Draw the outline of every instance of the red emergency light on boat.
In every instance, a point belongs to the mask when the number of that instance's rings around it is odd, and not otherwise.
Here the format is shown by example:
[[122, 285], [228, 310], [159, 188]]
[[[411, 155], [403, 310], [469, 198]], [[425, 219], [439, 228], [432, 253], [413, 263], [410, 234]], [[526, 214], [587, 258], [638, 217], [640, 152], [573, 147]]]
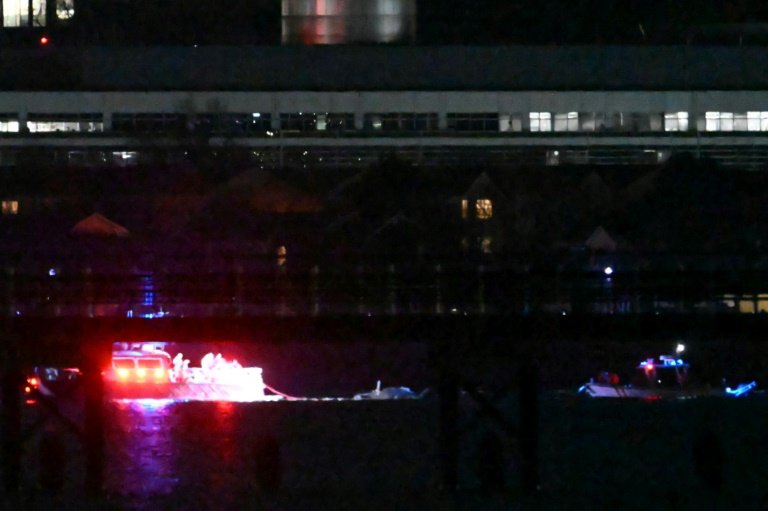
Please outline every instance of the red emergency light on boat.
[[132, 383], [165, 384], [170, 383], [171, 358], [167, 353], [160, 351], [121, 351], [113, 353], [111, 370], [105, 372], [105, 379], [120, 383]]

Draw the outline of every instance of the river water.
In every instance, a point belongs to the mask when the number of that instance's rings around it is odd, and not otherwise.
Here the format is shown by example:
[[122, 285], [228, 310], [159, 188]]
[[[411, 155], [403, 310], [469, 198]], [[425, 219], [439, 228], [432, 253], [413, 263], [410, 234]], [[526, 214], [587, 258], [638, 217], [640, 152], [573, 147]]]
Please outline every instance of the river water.
[[[384, 385], [408, 384], [416, 390], [434, 388], [422, 346], [395, 350], [366, 346], [340, 350], [333, 348], [259, 348], [267, 383], [293, 395], [308, 395], [309, 399], [251, 403], [151, 400], [107, 401], [104, 497], [94, 500], [84, 497], [85, 477], [83, 443], [76, 433], [39, 404], [26, 406], [22, 500], [7, 509], [224, 510], [263, 509], [296, 510], [527, 509], [535, 503], [538, 509], [598, 509], [647, 510], [649, 501], [660, 509], [734, 509], [729, 503], [739, 501], [738, 509], [768, 510], [768, 442], [764, 441], [768, 414], [768, 397], [761, 393], [745, 399], [710, 398], [660, 402], [585, 399], [574, 392], [582, 380], [568, 374], [590, 374], [592, 361], [572, 345], [558, 345], [560, 355], [542, 365], [538, 423], [538, 467], [540, 490], [535, 497], [522, 497], [520, 451], [516, 433], [521, 419], [514, 379], [507, 363], [477, 366], [471, 377], [503, 383], [485, 394], [500, 414], [494, 417], [466, 394], [461, 394], [458, 421], [458, 493], [448, 494], [442, 486], [440, 403], [434, 390], [417, 400], [359, 401], [349, 399], [355, 391], [370, 390], [381, 375], [389, 376]], [[83, 427], [82, 407], [78, 401], [60, 407], [78, 429]], [[554, 374], [573, 381], [556, 388]], [[502, 492], [487, 487], [500, 479]]]
[[[483, 417], [464, 395], [459, 420], [459, 493], [447, 500], [440, 483], [439, 407], [436, 399], [389, 401], [291, 401], [262, 403], [127, 401], [108, 402], [105, 497], [93, 504], [95, 509], [178, 510], [308, 509], [525, 509], [525, 498], [521, 495], [518, 447], [514, 436], [505, 436], [496, 422]], [[764, 428], [768, 420], [768, 399], [761, 394], [745, 399], [707, 398], [665, 402], [581, 399], [570, 392], [548, 392], [540, 395], [539, 470], [541, 486], [537, 505], [542, 509], [647, 509], [647, 501], [657, 502], [660, 509], [729, 509], [728, 502], [740, 501], [739, 509], [764, 509], [767, 502], [768, 450]], [[44, 427], [26, 443], [24, 493], [29, 509], [67, 509], [66, 503], [79, 502], [79, 509], [90, 501], [82, 498], [84, 467], [81, 443], [61, 428]], [[52, 458], [41, 447], [46, 437], [59, 440], [67, 453], [58, 466], [66, 475], [61, 489], [53, 493], [40, 487], [40, 464]], [[504, 492], [483, 491], [483, 478], [489, 469], [499, 471]], [[497, 402], [511, 424], [518, 417], [515, 397]]]

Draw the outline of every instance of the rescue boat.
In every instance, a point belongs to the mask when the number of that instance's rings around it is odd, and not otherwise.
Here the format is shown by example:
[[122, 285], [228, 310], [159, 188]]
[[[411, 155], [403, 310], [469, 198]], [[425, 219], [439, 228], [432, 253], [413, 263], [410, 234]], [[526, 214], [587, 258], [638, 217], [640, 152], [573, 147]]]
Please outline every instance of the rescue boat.
[[278, 395], [266, 395], [261, 367], [244, 367], [235, 360], [227, 360], [219, 354], [208, 353], [200, 360], [200, 366], [190, 367], [190, 361], [180, 353], [173, 357], [168, 353], [160, 349], [133, 349], [112, 351], [111, 366], [102, 373], [106, 394], [113, 399], [138, 399], [145, 398], [202, 401], [266, 401], [280, 399]]
[[636, 367], [630, 383], [622, 384], [616, 373], [603, 372], [580, 387], [577, 392], [594, 398], [633, 398], [650, 400], [661, 399], [681, 399], [699, 397], [743, 397], [751, 394], [757, 386], [757, 382], [742, 383], [734, 387], [714, 387], [710, 385], [697, 383], [691, 379], [690, 364], [684, 361], [679, 355], [662, 355], [658, 359], [648, 358], [640, 362]]

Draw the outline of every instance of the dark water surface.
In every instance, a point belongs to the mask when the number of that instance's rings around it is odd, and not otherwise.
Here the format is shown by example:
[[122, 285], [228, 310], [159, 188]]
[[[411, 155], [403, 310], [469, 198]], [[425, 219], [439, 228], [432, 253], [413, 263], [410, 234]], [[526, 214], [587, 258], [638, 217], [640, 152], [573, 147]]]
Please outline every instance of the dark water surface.
[[[743, 400], [714, 398], [661, 402], [581, 399], [573, 393], [547, 392], [540, 399], [539, 472], [542, 486], [535, 499], [521, 495], [519, 446], [514, 438], [503, 435], [498, 422], [484, 418], [466, 396], [462, 396], [459, 423], [459, 493], [451, 496], [441, 490], [439, 404], [434, 397], [404, 401], [309, 401], [258, 403], [140, 401], [110, 402], [107, 406], [106, 498], [94, 503], [82, 497], [84, 467], [81, 444], [63, 429], [49, 426], [27, 442], [24, 493], [28, 509], [71, 509], [66, 505], [76, 502], [78, 508], [146, 510], [333, 509], [527, 509], [535, 504], [540, 509], [708, 509], [767, 509], [768, 499], [768, 399], [760, 395]], [[42, 439], [56, 438], [66, 443], [67, 457], [60, 465], [67, 477], [57, 497], [39, 487], [40, 462], [45, 460]], [[515, 396], [496, 403], [512, 424], [518, 420]], [[501, 473], [499, 491], [486, 488], [489, 470]]]
[[230, 403], [226, 402], [150, 403], [146, 402], [114, 403], [110, 406], [111, 422], [108, 430], [110, 467], [107, 487], [141, 508], [150, 509], [159, 503], [194, 502], [197, 509], [236, 509], [259, 501], [281, 490], [290, 491], [317, 492], [325, 489], [362, 491], [375, 490], [427, 489], [433, 482], [435, 460], [434, 427], [429, 424], [428, 404], [423, 402], [385, 402], [369, 403], [346, 401], [339, 402]]

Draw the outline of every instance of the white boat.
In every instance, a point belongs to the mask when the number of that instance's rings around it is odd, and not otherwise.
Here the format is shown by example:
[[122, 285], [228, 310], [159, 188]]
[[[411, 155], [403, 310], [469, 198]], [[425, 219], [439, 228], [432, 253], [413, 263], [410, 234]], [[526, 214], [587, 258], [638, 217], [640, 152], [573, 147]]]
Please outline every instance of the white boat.
[[735, 387], [716, 388], [709, 385], [698, 385], [692, 382], [690, 375], [690, 365], [677, 356], [662, 355], [658, 360], [650, 358], [639, 363], [635, 370], [630, 383], [622, 384], [615, 373], [601, 373], [597, 379], [593, 379], [583, 385], [578, 389], [578, 393], [597, 398], [632, 398], [652, 400], [659, 399], [681, 399], [697, 397], [717, 396], [726, 397], [741, 397], [749, 395], [757, 386], [757, 382], [743, 383]]
[[199, 367], [190, 367], [190, 362], [179, 353], [174, 357], [161, 349], [114, 350], [111, 361], [111, 367], [102, 372], [108, 397], [118, 399], [154, 398], [199, 401], [265, 401], [281, 399], [280, 396], [266, 395], [261, 367], [243, 367], [235, 360], [227, 360], [220, 355], [208, 354], [203, 357]]
[[426, 389], [420, 393], [417, 393], [407, 387], [381, 387], [381, 381], [379, 380], [375, 389], [371, 391], [355, 394], [353, 398], [355, 400], [380, 400], [403, 399], [418, 399], [422, 397], [427, 393]]

